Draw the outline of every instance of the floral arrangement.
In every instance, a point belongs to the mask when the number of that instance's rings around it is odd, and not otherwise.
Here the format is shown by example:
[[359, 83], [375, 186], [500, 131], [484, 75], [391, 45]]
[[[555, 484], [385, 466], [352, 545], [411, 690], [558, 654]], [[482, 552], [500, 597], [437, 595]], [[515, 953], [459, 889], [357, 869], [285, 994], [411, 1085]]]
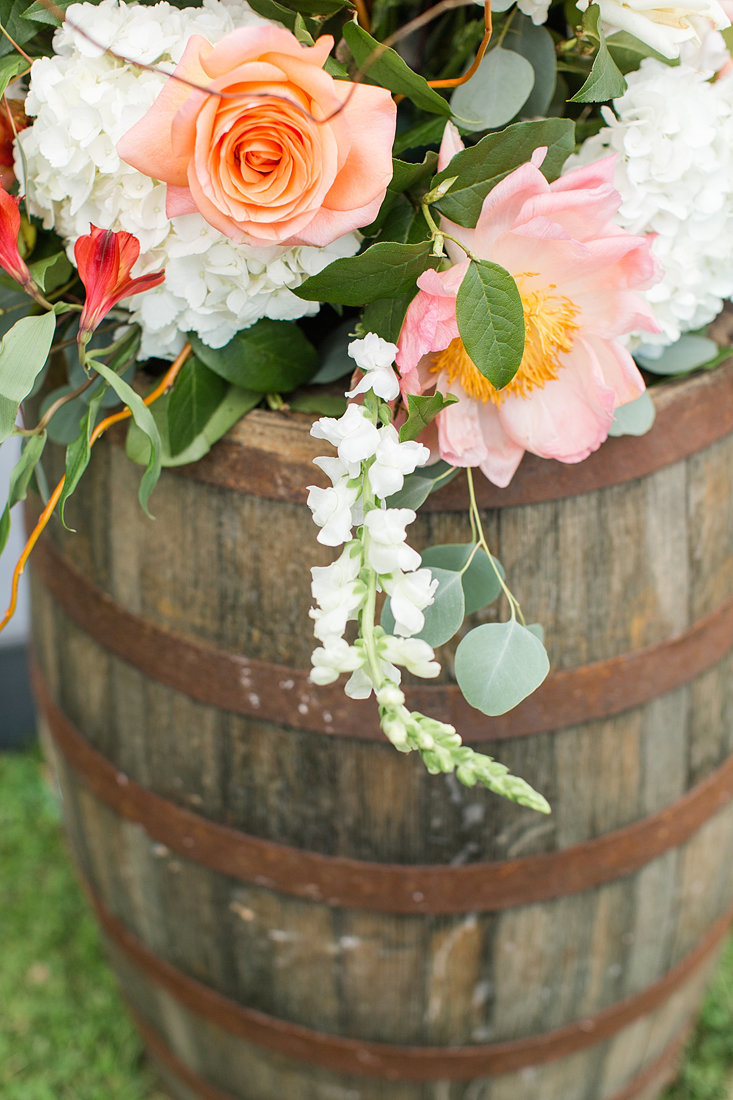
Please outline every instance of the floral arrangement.
[[[454, 727], [407, 709], [401, 673], [430, 678], [441, 672], [435, 650], [458, 635], [455, 677], [467, 701], [490, 717], [510, 709], [538, 687], [550, 669], [540, 626], [528, 623], [483, 533], [472, 474], [507, 486], [526, 452], [572, 464], [583, 460], [611, 435], [646, 431], [654, 413], [645, 387], [653, 378], [716, 365], [726, 355], [702, 331], [733, 294], [733, 38], [730, 0], [694, 0], [650, 6], [636, 1], [444, 0], [425, 8], [397, 0], [205, 0], [198, 6], [104, 0], [61, 8], [52, 0], [13, 5], [0, 50], [0, 267], [0, 439], [24, 437], [0, 524], [0, 550], [7, 539], [11, 510], [34, 481], [47, 503], [16, 569], [7, 621], [13, 612], [18, 578], [42, 529], [78, 487], [94, 444], [112, 423], [129, 418], [128, 455], [144, 466], [139, 499], [145, 510], [162, 467], [194, 462], [255, 405], [317, 416], [311, 434], [325, 443], [319, 483], [303, 488], [322, 544], [334, 548], [335, 561], [312, 570], [313, 682], [325, 686], [345, 674], [347, 696], [375, 699], [383, 732], [399, 751], [418, 751], [427, 767], [547, 812], [546, 799], [496, 761], [464, 745]], [[470, 542], [415, 551], [406, 530], [428, 495], [463, 470], [468, 482]], [[49, 491], [41, 463], [48, 438], [67, 447], [65, 478]], [[508, 620], [463, 624], [502, 595], [509, 609]]]

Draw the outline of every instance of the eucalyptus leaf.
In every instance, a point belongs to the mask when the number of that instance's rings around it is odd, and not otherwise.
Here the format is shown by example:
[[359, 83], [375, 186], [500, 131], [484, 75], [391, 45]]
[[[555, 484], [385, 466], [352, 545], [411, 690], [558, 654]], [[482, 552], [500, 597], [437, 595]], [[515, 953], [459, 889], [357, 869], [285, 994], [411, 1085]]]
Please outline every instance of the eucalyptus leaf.
[[381, 242], [374, 244], [355, 257], [337, 259], [318, 274], [304, 281], [294, 292], [300, 298], [311, 301], [328, 301], [350, 306], [359, 306], [384, 298], [403, 295], [411, 290], [413, 295], [417, 293], [416, 279], [436, 261], [431, 255], [431, 242], [426, 241], [418, 244], [404, 244]]
[[[431, 572], [434, 579], [438, 580], [438, 587], [435, 592], [433, 603], [424, 609], [425, 625], [416, 637], [425, 641], [434, 648], [444, 644], [453, 637], [462, 624], [465, 616], [465, 602], [460, 573], [435, 567]], [[394, 633], [395, 621], [389, 598], [385, 603], [382, 614], [381, 624], [388, 633]]]
[[464, 130], [476, 131], [497, 128], [504, 125], [516, 116], [531, 94], [535, 81], [535, 74], [531, 63], [521, 55], [502, 47], [498, 47], [486, 53], [475, 74], [464, 84], [457, 86], [451, 98], [451, 111]]
[[407, 417], [399, 429], [399, 435], [400, 443], [417, 439], [443, 409], [457, 402], [457, 398], [453, 395], [444, 396], [438, 392], [429, 395], [407, 395], [407, 402], [408, 410]]
[[520, 366], [524, 350], [524, 316], [521, 298], [515, 281], [505, 269], [491, 262], [471, 260], [457, 293], [456, 304], [456, 318], [459, 332], [466, 351], [477, 368], [497, 389], [501, 389], [511, 381]]
[[551, 118], [542, 120], [515, 123], [498, 133], [486, 135], [477, 144], [457, 153], [446, 168], [435, 176], [431, 182], [432, 187], [456, 175], [458, 180], [443, 197], [435, 203], [436, 208], [449, 219], [463, 226], [475, 226], [485, 198], [494, 187], [511, 172], [528, 161], [539, 146], [546, 146], [548, 150], [540, 170], [550, 182], [558, 177], [565, 161], [574, 149], [574, 122], [565, 118]]
[[188, 337], [196, 358], [217, 375], [243, 389], [262, 393], [279, 393], [292, 391], [310, 379], [318, 368], [318, 356], [316, 350], [298, 326], [293, 322], [264, 319], [236, 334], [228, 344], [221, 348], [211, 348], [192, 332]]
[[404, 480], [403, 488], [388, 498], [388, 504], [390, 508], [403, 507], [417, 510], [424, 502], [432, 492], [446, 484], [455, 477], [457, 470], [451, 468], [445, 461], [440, 461], [406, 476]]
[[530, 118], [546, 115], [553, 98], [557, 82], [557, 58], [554, 40], [545, 26], [535, 25], [529, 17], [518, 12], [514, 16], [504, 41], [507, 49], [519, 54], [532, 65], [534, 72], [534, 87], [521, 109], [521, 115]]
[[358, 66], [367, 80], [397, 94], [406, 96], [419, 108], [429, 113], [449, 116], [451, 111], [447, 101], [436, 91], [432, 89], [424, 78], [413, 71], [395, 50], [386, 48], [355, 22], [347, 22], [343, 29], [344, 38]]
[[473, 629], [459, 642], [455, 659], [455, 676], [461, 691], [469, 704], [487, 715], [496, 716], [510, 710], [540, 686], [549, 671], [549, 661], [542, 642], [529, 630], [513, 619], [508, 622], [484, 624]]
[[0, 443], [12, 433], [21, 403], [31, 392], [36, 378], [46, 363], [55, 331], [55, 315], [49, 312], [36, 316], [20, 318], [5, 335], [0, 344]]
[[172, 390], [167, 406], [168, 440], [171, 455], [175, 455], [185, 450], [201, 432], [221, 402], [228, 389], [227, 382], [208, 368], [193, 355], [184, 364]]
[[687, 373], [708, 363], [718, 356], [718, 345], [712, 340], [706, 337], [688, 334], [684, 334], [673, 344], [664, 348], [659, 356], [653, 356], [639, 351], [634, 353], [634, 357], [643, 370], [662, 375], [673, 375]]
[[42, 455], [47, 437], [45, 431], [35, 435], [27, 437], [19, 458], [10, 475], [8, 491], [8, 499], [4, 510], [0, 518], [0, 554], [4, 549], [7, 543], [11, 525], [11, 509], [18, 503], [26, 499], [28, 488], [36, 466]]
[[425, 566], [456, 571], [461, 575], [465, 602], [465, 614], [471, 614], [493, 602], [501, 594], [501, 586], [497, 570], [503, 577], [503, 571], [499, 563], [494, 558], [495, 570], [485, 552], [474, 544], [449, 544], [430, 547], [422, 553], [422, 562]]
[[142, 398], [121, 378], [100, 361], [95, 361], [94, 367], [116, 393], [122, 402], [129, 408], [135, 423], [147, 437], [149, 442], [149, 454], [146, 469], [141, 480], [138, 495], [140, 503], [146, 514], [152, 518], [148, 508], [148, 501], [160, 475], [161, 467], [161, 443], [159, 431], [150, 410], [144, 403]]
[[654, 404], [648, 392], [644, 391], [638, 398], [619, 407], [614, 412], [614, 417], [608, 434], [612, 436], [621, 436], [626, 435], [639, 436], [647, 433], [651, 428], [654, 422], [656, 413]]

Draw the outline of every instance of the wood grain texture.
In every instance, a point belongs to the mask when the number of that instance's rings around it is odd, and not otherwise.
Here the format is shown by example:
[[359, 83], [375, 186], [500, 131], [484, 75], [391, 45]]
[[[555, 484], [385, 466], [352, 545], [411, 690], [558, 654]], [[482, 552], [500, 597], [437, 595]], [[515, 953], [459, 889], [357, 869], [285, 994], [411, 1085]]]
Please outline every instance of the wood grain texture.
[[[628, 875], [585, 891], [504, 912], [432, 916], [359, 912], [282, 894], [211, 871], [153, 841], [138, 824], [115, 816], [60, 759], [71, 839], [84, 873], [109, 910], [158, 956], [230, 998], [286, 1021], [358, 1040], [434, 1046], [491, 1043], [543, 1033], [600, 1012], [657, 982], [689, 953], [733, 902], [733, 882], [727, 857], [733, 831], [733, 808], [721, 809], [689, 839]], [[97, 644], [35, 583], [34, 645], [46, 679], [63, 710], [94, 747], [126, 776], [179, 806], [256, 837], [333, 856], [388, 863], [471, 864], [562, 851], [662, 811], [719, 767], [730, 755], [733, 732], [733, 666], [730, 656], [681, 687], [614, 716], [518, 739], [481, 745], [547, 794], [555, 812], [547, 819], [444, 777], [429, 777], [419, 763], [378, 741], [338, 738], [221, 710], [167, 688]], [[591, 493], [485, 512], [485, 529], [528, 618], [544, 624], [553, 666], [566, 670], [665, 641], [689, 629], [733, 595], [733, 436], [644, 477]], [[113, 442], [95, 447], [85, 493], [72, 499], [68, 511], [75, 537], [53, 528], [53, 546], [127, 610], [177, 635], [267, 661], [307, 669], [312, 643], [307, 630], [311, 565], [327, 563], [304, 504], [247, 495], [166, 472], [152, 500], [155, 523], [142, 517], [135, 498], [138, 474]], [[587, 1050], [512, 1074], [469, 1082], [377, 1082], [335, 1074], [246, 1044], [195, 1018], [114, 953], [128, 998], [180, 1059], [220, 1091], [251, 1100], [608, 1100], [659, 1058], [695, 1010], [704, 977], [696, 976], [668, 1004]], [[466, 517], [452, 507], [439, 510], [440, 494], [415, 526], [415, 545], [467, 540]], [[261, 447], [266, 413], [240, 426], [226, 444], [225, 465], [247, 462], [248, 431]], [[279, 459], [287, 483], [289, 455], [301, 456], [312, 446], [301, 424], [286, 423], [289, 442]], [[474, 623], [505, 614], [500, 606], [477, 615]], [[664, 1074], [639, 1096], [654, 1100]], [[445, 647], [445, 679], [450, 680], [452, 650]], [[189, 1100], [185, 1081], [173, 1094]]]

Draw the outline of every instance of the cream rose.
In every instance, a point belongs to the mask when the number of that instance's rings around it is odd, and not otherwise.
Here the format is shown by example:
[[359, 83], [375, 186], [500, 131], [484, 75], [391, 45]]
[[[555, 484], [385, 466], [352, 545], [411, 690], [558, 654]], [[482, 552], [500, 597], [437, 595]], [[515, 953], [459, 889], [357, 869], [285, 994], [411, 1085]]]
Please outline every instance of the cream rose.
[[378, 87], [335, 80], [322, 69], [333, 45], [332, 36], [321, 36], [313, 47], [305, 47], [285, 28], [267, 25], [236, 29], [214, 46], [201, 36], [192, 36], [176, 69], [147, 114], [123, 136], [117, 147], [120, 157], [143, 174], [166, 183], [168, 217], [199, 211], [208, 223], [233, 240], [251, 244], [324, 246], [375, 219], [391, 177], [396, 108], [389, 92]]
[[[730, 21], [717, 0], [687, 0], [683, 5], [661, 0], [597, 0], [600, 10], [600, 16], [606, 30], [624, 30], [650, 46], [664, 57], [671, 59], [679, 59], [681, 43], [699, 41], [712, 22], [714, 28], [721, 29], [730, 25]], [[582, 12], [588, 9], [591, 0], [578, 0], [577, 6]]]

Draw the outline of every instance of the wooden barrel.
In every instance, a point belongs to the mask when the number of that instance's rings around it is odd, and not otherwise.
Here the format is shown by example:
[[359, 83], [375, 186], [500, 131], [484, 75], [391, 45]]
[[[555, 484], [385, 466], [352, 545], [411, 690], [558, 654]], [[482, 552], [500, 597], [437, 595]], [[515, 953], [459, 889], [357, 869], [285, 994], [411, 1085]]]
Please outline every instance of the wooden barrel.
[[[309, 566], [327, 561], [304, 503], [304, 487], [316, 479], [309, 459], [322, 450], [301, 418], [255, 411], [195, 467], [165, 473], [153, 499], [154, 523], [142, 516], [135, 498], [139, 471], [129, 466], [117, 439], [96, 447], [85, 489], [67, 511], [77, 535], [55, 528], [35, 552], [34, 632], [39, 704], [63, 788], [72, 844], [127, 999], [172, 1096], [219, 1100], [653, 1100], [668, 1079], [733, 911], [733, 674], [733, 365], [657, 389], [658, 422], [647, 437], [612, 440], [586, 462], [573, 467], [526, 458], [508, 490], [481, 486], [486, 531], [530, 619], [544, 623], [553, 668], [543, 689], [506, 716], [490, 720], [464, 706], [449, 678], [411, 688], [412, 705], [453, 722], [468, 741], [497, 756], [548, 796], [555, 811], [547, 819], [447, 777], [435, 777], [382, 741], [371, 703], [351, 704], [338, 685], [318, 690], [309, 684]], [[412, 541], [417, 545], [468, 540], [464, 487], [458, 478], [430, 500]]]

